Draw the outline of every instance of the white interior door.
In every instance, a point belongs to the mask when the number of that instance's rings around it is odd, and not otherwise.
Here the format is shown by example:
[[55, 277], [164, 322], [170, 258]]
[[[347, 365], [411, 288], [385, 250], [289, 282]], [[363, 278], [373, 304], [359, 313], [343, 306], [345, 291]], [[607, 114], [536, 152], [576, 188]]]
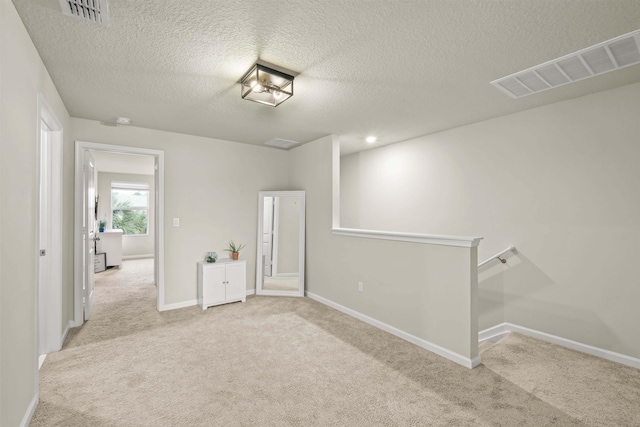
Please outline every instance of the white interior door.
[[84, 164], [83, 168], [84, 182], [84, 197], [83, 248], [84, 257], [83, 262], [84, 277], [83, 292], [84, 321], [88, 320], [91, 315], [95, 301], [94, 270], [95, 242], [97, 238], [96, 229], [96, 213], [97, 207], [95, 183], [95, 172], [94, 161], [89, 151], [84, 151]]
[[262, 247], [264, 275], [270, 277], [272, 274], [272, 258], [273, 236], [273, 210], [274, 206], [272, 197], [266, 197], [264, 200], [264, 213], [263, 224]]
[[46, 354], [51, 351], [50, 347], [48, 329], [49, 317], [48, 308], [45, 299], [51, 275], [50, 257], [47, 257], [47, 251], [50, 255], [50, 205], [51, 201], [50, 162], [49, 144], [50, 130], [44, 121], [41, 121], [40, 151], [39, 226], [39, 246], [40, 254], [38, 269], [39, 291], [39, 350], [40, 354]]
[[39, 242], [37, 306], [38, 314], [38, 351], [40, 355], [60, 350], [62, 343], [62, 206], [62, 127], [42, 95], [38, 94], [38, 108], [40, 117], [39, 126], [39, 173], [38, 236]]

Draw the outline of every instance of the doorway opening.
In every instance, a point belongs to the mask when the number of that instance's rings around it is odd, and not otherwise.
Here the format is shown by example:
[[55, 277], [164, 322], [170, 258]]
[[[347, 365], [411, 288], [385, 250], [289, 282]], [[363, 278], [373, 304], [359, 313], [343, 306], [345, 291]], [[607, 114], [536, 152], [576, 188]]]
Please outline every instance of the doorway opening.
[[[75, 202], [76, 210], [74, 260], [75, 281], [74, 310], [75, 326], [80, 326], [91, 314], [93, 287], [95, 283], [95, 275], [109, 269], [119, 270], [129, 260], [146, 260], [146, 273], [150, 268], [156, 288], [156, 307], [159, 312], [164, 310], [164, 211], [163, 207], [164, 191], [164, 151], [76, 141], [76, 185]], [[91, 156], [95, 170], [87, 173], [82, 161]], [[92, 176], [95, 186], [95, 195], [87, 186], [88, 174]], [[90, 234], [93, 227], [95, 234]], [[81, 220], [88, 217], [88, 221]]]
[[89, 150], [95, 164], [95, 183], [97, 202], [96, 218], [98, 229], [95, 250], [95, 287], [99, 288], [100, 301], [107, 303], [124, 298], [129, 294], [132, 299], [140, 287], [150, 287], [150, 291], [156, 292], [154, 272], [155, 252], [155, 157], [147, 155], [114, 153], [96, 150]]

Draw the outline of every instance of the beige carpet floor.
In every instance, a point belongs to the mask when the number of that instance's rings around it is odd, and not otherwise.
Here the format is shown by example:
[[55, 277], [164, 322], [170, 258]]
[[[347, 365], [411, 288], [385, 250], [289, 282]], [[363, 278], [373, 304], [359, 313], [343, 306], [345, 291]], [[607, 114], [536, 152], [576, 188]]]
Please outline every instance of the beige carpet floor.
[[40, 401], [31, 426], [461, 426], [640, 426], [640, 371], [515, 334], [493, 344], [483, 346], [483, 365], [471, 371], [307, 298], [251, 297], [245, 302], [214, 307], [204, 311], [197, 306], [161, 313], [155, 312], [155, 287], [134, 275], [134, 261], [126, 261], [121, 271], [110, 272], [96, 283], [97, 300], [93, 319], [71, 333], [62, 351], [48, 355], [40, 372]]

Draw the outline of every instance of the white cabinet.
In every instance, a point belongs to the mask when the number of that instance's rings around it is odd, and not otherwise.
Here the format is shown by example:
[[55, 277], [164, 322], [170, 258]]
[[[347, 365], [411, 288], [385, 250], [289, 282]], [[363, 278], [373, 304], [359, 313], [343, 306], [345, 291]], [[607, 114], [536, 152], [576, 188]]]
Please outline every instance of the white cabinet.
[[231, 260], [223, 259], [213, 263], [207, 263], [203, 261], [198, 263], [198, 303], [204, 311], [208, 307], [216, 305], [239, 301], [246, 302], [246, 260]]
[[104, 253], [95, 253], [94, 256], [94, 273], [97, 273], [102, 272], [106, 270], [106, 254]]
[[97, 237], [99, 238], [96, 243], [96, 253], [106, 253], [106, 266], [116, 266], [120, 268], [122, 265], [122, 246], [123, 230], [117, 229], [107, 230], [97, 233]]

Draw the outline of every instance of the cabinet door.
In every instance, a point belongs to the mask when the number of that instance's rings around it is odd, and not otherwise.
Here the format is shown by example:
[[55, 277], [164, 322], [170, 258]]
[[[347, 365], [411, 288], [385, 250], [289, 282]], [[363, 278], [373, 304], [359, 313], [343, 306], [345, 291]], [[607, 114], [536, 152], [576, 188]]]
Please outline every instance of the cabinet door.
[[226, 288], [226, 300], [238, 300], [246, 298], [246, 266], [244, 262], [242, 263], [231, 263], [226, 265], [226, 279], [227, 283]]
[[219, 303], [225, 301], [225, 270], [224, 265], [208, 265], [203, 268], [203, 305], [205, 306]]

